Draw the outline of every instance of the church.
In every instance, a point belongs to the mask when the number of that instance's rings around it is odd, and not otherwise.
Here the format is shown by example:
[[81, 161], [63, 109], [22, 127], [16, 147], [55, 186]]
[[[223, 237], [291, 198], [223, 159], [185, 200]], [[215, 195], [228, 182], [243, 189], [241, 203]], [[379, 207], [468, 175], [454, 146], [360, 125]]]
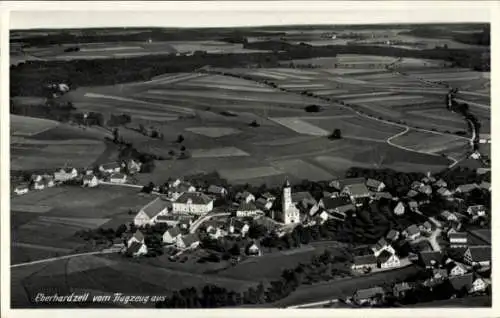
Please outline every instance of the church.
[[291, 186], [288, 180], [286, 180], [283, 186], [282, 193], [282, 210], [279, 214], [279, 220], [285, 224], [298, 223], [300, 222], [300, 214], [299, 210], [295, 205], [292, 200]]

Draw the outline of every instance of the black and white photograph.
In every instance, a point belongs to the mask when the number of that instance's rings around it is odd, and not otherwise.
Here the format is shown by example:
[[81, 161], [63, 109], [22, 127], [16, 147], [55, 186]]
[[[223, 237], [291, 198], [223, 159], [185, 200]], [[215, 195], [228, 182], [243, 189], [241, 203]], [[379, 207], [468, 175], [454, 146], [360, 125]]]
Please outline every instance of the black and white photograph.
[[492, 308], [491, 89], [492, 6], [486, 3], [461, 7], [449, 0], [437, 7], [417, 1], [398, 11], [380, 5], [381, 18], [354, 1], [351, 9], [328, 6], [330, 12], [311, 11], [294, 21], [286, 0], [267, 10], [264, 2], [238, 20], [238, 6], [220, 11], [163, 11], [150, 4], [147, 11], [93, 10], [9, 11], [8, 32], [8, 83], [4, 107], [9, 154], [1, 169], [11, 177], [2, 184], [7, 187], [8, 224], [2, 224], [2, 256], [10, 257], [8, 306], [15, 309], [309, 309]]

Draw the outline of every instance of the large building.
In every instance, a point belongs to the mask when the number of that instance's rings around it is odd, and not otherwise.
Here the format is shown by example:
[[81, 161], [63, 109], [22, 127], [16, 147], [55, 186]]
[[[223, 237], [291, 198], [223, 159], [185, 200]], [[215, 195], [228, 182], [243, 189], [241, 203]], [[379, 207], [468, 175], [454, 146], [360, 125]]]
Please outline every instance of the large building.
[[290, 184], [287, 179], [283, 187], [282, 206], [281, 221], [285, 224], [296, 223], [300, 222], [300, 213], [298, 208], [294, 204], [292, 200], [291, 188]]
[[168, 214], [168, 209], [170, 202], [162, 199], [160, 196], [149, 203], [140, 210], [134, 219], [134, 224], [137, 226], [143, 226], [147, 224], [152, 225], [156, 223], [159, 216], [164, 216]]
[[185, 192], [173, 202], [173, 213], [188, 213], [201, 215], [212, 211], [213, 207], [213, 199], [205, 194], [198, 192]]

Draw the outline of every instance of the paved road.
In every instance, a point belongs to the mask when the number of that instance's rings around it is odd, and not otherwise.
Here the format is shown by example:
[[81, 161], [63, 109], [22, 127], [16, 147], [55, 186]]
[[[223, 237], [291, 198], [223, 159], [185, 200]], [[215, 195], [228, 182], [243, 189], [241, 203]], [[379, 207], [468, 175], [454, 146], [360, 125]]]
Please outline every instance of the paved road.
[[43, 263], [51, 262], [64, 259], [68, 259], [76, 257], [91, 255], [105, 254], [116, 253], [120, 250], [118, 249], [106, 249], [106, 250], [90, 252], [74, 254], [66, 255], [63, 256], [44, 259], [28, 262], [10, 265], [12, 266], [9, 267], [14, 268], [28, 266]]
[[201, 225], [202, 224], [213, 217], [227, 216], [232, 214], [228, 212], [221, 212], [219, 213], [214, 213], [210, 214], [210, 213], [200, 218], [193, 223], [190, 227], [189, 232], [191, 233], [195, 233], [196, 231]]

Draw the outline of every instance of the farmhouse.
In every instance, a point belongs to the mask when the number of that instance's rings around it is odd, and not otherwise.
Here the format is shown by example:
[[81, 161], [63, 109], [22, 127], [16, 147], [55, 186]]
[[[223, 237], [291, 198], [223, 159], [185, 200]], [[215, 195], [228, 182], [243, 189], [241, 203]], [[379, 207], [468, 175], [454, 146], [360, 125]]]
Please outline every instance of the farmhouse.
[[115, 173], [110, 176], [110, 182], [112, 183], [116, 183], [121, 184], [125, 183], [127, 179], [127, 175], [120, 173]]
[[350, 210], [355, 210], [355, 207], [347, 197], [341, 196], [343, 197], [329, 198], [322, 198], [319, 203], [318, 206], [323, 209], [327, 211], [329, 213], [341, 213], [346, 214], [344, 213]]
[[176, 243], [177, 239], [182, 235], [181, 230], [177, 227], [173, 227], [165, 231], [165, 232], [162, 237], [163, 242], [166, 244], [171, 244]]
[[448, 269], [450, 277], [457, 276], [465, 275], [467, 272], [467, 270], [464, 265], [452, 261], [447, 264], [446, 265], [447, 270]]
[[135, 257], [138, 257], [147, 254], [147, 247], [144, 243], [134, 242], [132, 244], [128, 246], [127, 250], [128, 251], [126, 252]]
[[444, 197], [448, 197], [452, 195], [452, 192], [446, 188], [442, 187], [441, 189], [440, 187], [437, 191], [438, 194]]
[[403, 231], [403, 237], [404, 235], [406, 239], [411, 241], [415, 240], [420, 237], [420, 232], [418, 227], [414, 224], [410, 226]]
[[354, 256], [353, 260], [353, 264], [351, 267], [352, 270], [366, 270], [375, 268], [377, 265], [377, 261], [376, 257], [372, 254], [370, 254], [366, 255]]
[[173, 213], [190, 213], [200, 215], [210, 212], [213, 208], [213, 199], [206, 195], [202, 193], [198, 192], [185, 192], [178, 198], [173, 202]]
[[353, 301], [360, 305], [370, 302], [376, 302], [376, 298], [382, 298], [385, 294], [385, 292], [383, 288], [379, 286], [376, 286], [376, 287], [365, 289], [358, 290], [353, 296]]
[[262, 212], [256, 206], [252, 201], [248, 203], [244, 201], [242, 201], [238, 207], [236, 211], [236, 216], [239, 217], [253, 217]]
[[472, 289], [473, 283], [473, 273], [463, 275], [450, 277], [449, 281], [452, 287], [455, 291], [460, 292], [464, 290], [468, 292]]
[[477, 188], [479, 186], [475, 183], [471, 184], [467, 184], [458, 186], [455, 190], [455, 192], [460, 193], [468, 193], [473, 190]]
[[454, 233], [450, 233], [448, 236], [449, 241], [450, 243], [450, 247], [453, 248], [467, 247], [468, 238], [467, 237], [467, 233], [463, 232], [458, 232]]
[[385, 250], [381, 252], [377, 258], [377, 263], [378, 267], [384, 269], [398, 267], [400, 266], [400, 260], [398, 256], [386, 250]]
[[365, 178], [349, 178], [345, 179], [340, 179], [334, 180], [329, 183], [330, 188], [334, 188], [340, 191], [344, 189], [345, 187], [349, 185], [362, 184], [364, 185], [365, 183]]
[[372, 191], [379, 192], [383, 191], [385, 187], [385, 185], [383, 182], [373, 179], [368, 179], [366, 182], [366, 186]]
[[407, 282], [400, 282], [402, 283], [398, 283], [393, 286], [393, 295], [396, 297], [404, 297], [407, 291], [412, 290], [413, 288], [412, 284]]
[[127, 243], [127, 246], [130, 247], [134, 242], [139, 243], [144, 243], [144, 236], [141, 231], [137, 230], [136, 231], [130, 238]]
[[487, 288], [489, 284], [488, 283], [485, 279], [479, 277], [474, 280], [470, 289], [469, 288], [469, 293], [473, 294], [474, 293], [480, 293], [486, 291]]
[[393, 198], [393, 196], [388, 192], [373, 192], [371, 197], [372, 197], [373, 200], [378, 200], [376, 201], [383, 199], [392, 200]]
[[375, 257], [378, 257], [383, 251], [387, 251], [392, 254], [396, 253], [395, 252], [395, 251], [391, 245], [383, 238], [382, 238], [371, 248], [373, 252]]
[[447, 182], [442, 179], [439, 179], [435, 184], [436, 187], [441, 188], [446, 188], [447, 186]]
[[78, 175], [78, 171], [74, 168], [63, 168], [54, 173], [54, 178], [56, 181], [60, 181], [62, 182], [76, 178]]
[[261, 248], [254, 242], [253, 242], [248, 246], [247, 246], [246, 250], [246, 254], [250, 256], [261, 256], [262, 254]]
[[121, 165], [117, 162], [113, 162], [111, 163], [103, 164], [99, 166], [99, 171], [110, 174], [113, 173], [117, 173], [121, 171]]
[[200, 242], [198, 236], [195, 234], [187, 234], [177, 239], [176, 244], [177, 248], [182, 249], [186, 249], [191, 248], [193, 249], [199, 246]]
[[14, 192], [18, 195], [20, 195], [25, 194], [29, 192], [29, 188], [28, 185], [24, 184], [23, 184], [15, 187]]
[[273, 201], [267, 201], [265, 198], [261, 197], [255, 201], [255, 205], [261, 210], [266, 210], [266, 211], [271, 209], [273, 205]]
[[83, 186], [90, 187], [96, 187], [98, 184], [98, 180], [96, 176], [94, 175], [85, 175], [82, 180], [83, 184]]
[[168, 212], [169, 202], [159, 197], [150, 202], [142, 208], [134, 218], [134, 224], [137, 226], [143, 226], [147, 224], [153, 225], [152, 224], [156, 223], [158, 217], [161, 216], [167, 215]]
[[394, 214], [397, 215], [403, 215], [405, 212], [405, 207], [403, 203], [404, 202], [399, 202], [394, 209]]
[[348, 195], [354, 203], [355, 203], [357, 199], [368, 198], [370, 197], [370, 192], [364, 184], [355, 184], [351, 185], [346, 185], [342, 191], [342, 194]]
[[396, 241], [399, 237], [400, 233], [397, 230], [391, 229], [386, 236], [386, 239], [392, 242]]
[[464, 263], [471, 265], [478, 265], [482, 267], [487, 267], [491, 266], [491, 246], [470, 246], [464, 254]]
[[226, 189], [224, 187], [215, 185], [210, 185], [207, 190], [207, 193], [221, 197], [225, 197], [228, 193]]
[[256, 199], [254, 195], [247, 191], [243, 191], [245, 192], [240, 192], [236, 194], [235, 199], [237, 201], [244, 201], [248, 203], [254, 201]]
[[438, 266], [438, 265], [443, 263], [443, 258], [444, 258], [443, 254], [440, 253], [442, 252], [420, 252], [419, 256], [419, 260], [420, 264], [426, 268], [433, 268]]

